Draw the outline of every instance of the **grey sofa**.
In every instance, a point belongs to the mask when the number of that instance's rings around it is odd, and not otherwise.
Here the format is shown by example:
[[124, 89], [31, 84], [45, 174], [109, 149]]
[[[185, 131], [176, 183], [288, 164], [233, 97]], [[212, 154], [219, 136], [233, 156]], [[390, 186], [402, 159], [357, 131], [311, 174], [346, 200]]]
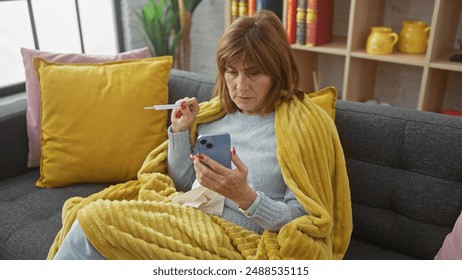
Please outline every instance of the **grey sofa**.
[[[450, 232], [462, 208], [462, 119], [460, 118], [393, 107], [342, 101], [337, 102], [336, 122], [346, 157], [353, 205], [353, 235], [345, 259], [432, 259], [440, 248], [446, 235]], [[28, 149], [26, 127], [26, 101], [22, 98], [15, 102], [0, 105], [0, 259], [45, 259], [49, 248], [61, 226], [61, 208], [65, 200], [73, 196], [85, 196], [103, 189], [106, 185], [86, 184], [54, 189], [41, 189], [34, 186], [40, 170], [26, 168]], [[200, 101], [208, 100], [215, 78], [173, 69], [169, 82], [169, 100], [173, 102], [183, 96], [197, 95]]]

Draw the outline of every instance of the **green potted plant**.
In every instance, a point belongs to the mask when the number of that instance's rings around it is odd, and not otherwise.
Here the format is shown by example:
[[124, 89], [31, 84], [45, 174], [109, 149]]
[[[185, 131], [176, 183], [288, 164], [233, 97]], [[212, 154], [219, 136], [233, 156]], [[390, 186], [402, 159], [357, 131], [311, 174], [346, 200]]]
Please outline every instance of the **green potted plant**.
[[141, 34], [146, 44], [150, 49], [153, 55], [156, 56], [170, 55], [175, 56], [176, 47], [181, 37], [182, 32], [179, 22], [179, 9], [177, 0], [158, 0], [157, 3], [153, 0], [149, 0], [148, 4], [143, 4], [140, 11], [135, 11], [141, 25]]

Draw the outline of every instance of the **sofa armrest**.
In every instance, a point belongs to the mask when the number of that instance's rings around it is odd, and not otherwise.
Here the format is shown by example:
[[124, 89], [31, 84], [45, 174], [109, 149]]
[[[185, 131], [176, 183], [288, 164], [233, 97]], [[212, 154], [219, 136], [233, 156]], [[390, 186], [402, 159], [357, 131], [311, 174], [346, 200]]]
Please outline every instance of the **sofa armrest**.
[[27, 102], [25, 98], [21, 98], [8, 102], [2, 102], [6, 99], [0, 98], [0, 181], [23, 173], [28, 171], [27, 165], [28, 151], [28, 139], [26, 125], [26, 114]]

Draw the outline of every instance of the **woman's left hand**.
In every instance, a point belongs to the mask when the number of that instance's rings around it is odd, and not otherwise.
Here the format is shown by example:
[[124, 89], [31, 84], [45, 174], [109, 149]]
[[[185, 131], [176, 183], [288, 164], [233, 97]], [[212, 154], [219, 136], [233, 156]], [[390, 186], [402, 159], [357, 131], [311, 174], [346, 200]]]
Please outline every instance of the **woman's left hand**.
[[230, 158], [236, 167], [234, 170], [227, 168], [206, 155], [198, 154], [191, 157], [194, 167], [196, 173], [196, 177], [201, 185], [210, 189], [232, 200], [238, 204], [240, 208], [247, 209], [252, 204], [256, 197], [256, 192], [249, 186], [247, 181], [248, 171], [247, 167], [236, 154], [234, 148]]

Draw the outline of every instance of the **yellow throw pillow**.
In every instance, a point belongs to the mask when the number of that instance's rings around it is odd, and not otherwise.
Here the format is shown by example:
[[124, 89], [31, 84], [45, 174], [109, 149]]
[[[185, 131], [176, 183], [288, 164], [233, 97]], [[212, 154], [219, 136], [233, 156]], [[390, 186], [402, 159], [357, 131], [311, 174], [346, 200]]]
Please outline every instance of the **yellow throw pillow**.
[[307, 94], [309, 98], [316, 104], [325, 110], [334, 121], [335, 121], [335, 113], [336, 109], [337, 93], [335, 87], [327, 87], [312, 93]]
[[149, 152], [167, 139], [166, 125], [167, 121], [167, 111], [144, 110], [143, 107], [158, 104], [166, 104], [168, 100], [168, 81], [172, 63], [172, 57], [166, 56], [134, 60], [91, 64], [72, 64], [52, 63], [38, 57], [34, 59], [34, 66], [38, 76], [41, 90], [41, 135], [42, 155], [40, 165], [40, 177], [37, 182], [37, 186], [47, 188], [64, 186], [79, 183], [115, 183], [124, 182], [136, 178], [137, 173]]

